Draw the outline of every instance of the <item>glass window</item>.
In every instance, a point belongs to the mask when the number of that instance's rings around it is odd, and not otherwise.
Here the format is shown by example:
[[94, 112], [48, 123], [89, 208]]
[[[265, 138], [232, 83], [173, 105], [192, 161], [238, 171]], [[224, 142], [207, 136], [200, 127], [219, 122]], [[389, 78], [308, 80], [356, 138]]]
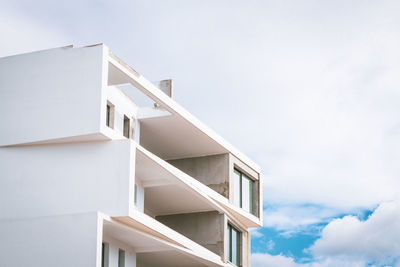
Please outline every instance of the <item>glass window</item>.
[[238, 248], [238, 240], [239, 240], [238, 236], [238, 232], [233, 228], [232, 229], [232, 253], [231, 262], [236, 265], [238, 265], [238, 257], [239, 253]]
[[233, 183], [233, 203], [238, 206], [241, 206], [241, 173], [236, 170], [234, 170]]
[[123, 133], [124, 137], [129, 138], [130, 136], [130, 120], [125, 114], [124, 116], [123, 131]]
[[107, 109], [106, 118], [106, 125], [110, 127], [110, 119], [111, 107], [108, 103], [107, 105]]
[[109, 265], [109, 244], [103, 242], [102, 245], [102, 252], [101, 263], [101, 267], [108, 267]]
[[114, 106], [111, 102], [107, 101], [106, 112], [106, 125], [111, 128], [113, 129], [114, 127]]
[[137, 195], [138, 189], [137, 191], [137, 186], [135, 183], [134, 188], [134, 205], [137, 206], [137, 199], [138, 201]]
[[243, 175], [242, 176], [242, 208], [247, 211], [250, 212], [251, 212], [250, 207], [251, 200], [250, 199], [250, 187], [251, 181], [247, 176]]
[[118, 267], [125, 267], [125, 251], [121, 249], [119, 249], [118, 260]]
[[227, 232], [227, 236], [228, 238], [227, 245], [228, 243], [227, 248], [228, 248], [227, 251], [227, 256], [229, 261], [231, 261], [231, 246], [232, 242], [231, 237], [231, 228], [232, 228], [228, 223]]
[[253, 205], [253, 199], [254, 181], [243, 173], [239, 171], [236, 169], [234, 169], [233, 188], [233, 203], [238, 206], [242, 208], [248, 212], [252, 213], [254, 212]]
[[105, 249], [105, 245], [106, 244], [102, 243], [102, 251], [101, 262], [101, 266], [104, 267], [104, 259]]
[[228, 255], [228, 260], [235, 265], [240, 266], [240, 261], [241, 249], [240, 251], [241, 245], [241, 233], [236, 229], [230, 225], [228, 224], [228, 250], [227, 257]]

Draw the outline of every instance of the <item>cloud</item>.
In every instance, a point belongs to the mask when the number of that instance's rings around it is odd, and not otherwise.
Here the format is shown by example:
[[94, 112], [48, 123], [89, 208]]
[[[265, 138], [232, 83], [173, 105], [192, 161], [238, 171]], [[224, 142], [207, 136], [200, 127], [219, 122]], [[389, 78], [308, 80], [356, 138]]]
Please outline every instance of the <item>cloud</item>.
[[269, 240], [267, 243], [267, 249], [268, 251], [272, 251], [273, 250], [275, 246], [275, 242], [273, 240]]
[[400, 201], [381, 203], [378, 208], [373, 212], [367, 220], [361, 221], [357, 218], [353, 216], [347, 216], [340, 219], [336, 219], [331, 222], [323, 229], [321, 238], [317, 240], [310, 250], [316, 258], [329, 258], [333, 257], [340, 258], [346, 258], [356, 260], [360, 260], [380, 264], [392, 264], [396, 259], [400, 257]]
[[[322, 260], [314, 262], [306, 263], [296, 263], [292, 257], [288, 257], [283, 255], [273, 255], [266, 253], [255, 253], [257, 254], [252, 254], [251, 263], [253, 267], [339, 267], [337, 266], [344, 267], [365, 267], [367, 262], [360, 260], [347, 259], [333, 258], [326, 258]], [[374, 264], [369, 266], [375, 266]]]
[[[198, 3], [177, 1], [115, 2], [72, 1], [73, 5], [65, 5], [46, 0], [32, 2], [24, 0], [15, 13], [3, 8], [0, 12], [2, 40], [0, 48], [2, 54], [60, 46], [82, 40], [108, 43], [114, 52], [151, 80], [157, 80], [170, 76], [175, 79], [176, 100], [259, 163], [264, 171], [265, 202], [286, 203], [313, 203], [341, 207], [368, 206], [391, 199], [400, 193], [400, 184], [395, 174], [400, 172], [396, 159], [400, 156], [399, 90], [400, 47], [398, 1], [370, 2], [361, 4], [357, 1], [335, 1], [330, 3], [314, 1], [296, 2], [255, 1], [250, 4], [211, 1]], [[66, 33], [73, 35], [74, 39], [65, 37]], [[6, 0], [11, 6], [16, 1]]]
[[[272, 227], [278, 230], [284, 231], [288, 233], [303, 230], [313, 224], [318, 224], [330, 221], [332, 217], [336, 216], [343, 213], [343, 209], [340, 209], [317, 205], [315, 204], [287, 204], [273, 205], [267, 206], [264, 210], [264, 227]], [[347, 210], [348, 213], [350, 210]]]
[[[266, 208], [264, 224], [286, 232], [304, 230], [306, 226], [321, 222], [327, 223], [332, 217], [359, 207], [371, 207], [383, 201], [391, 200], [400, 194], [399, 166], [400, 150], [400, 107], [399, 74], [400, 68], [399, 1], [372, 2], [344, 1], [321, 2], [317, 1], [265, 1], [246, 3], [224, 1], [204, 3], [145, 1], [147, 3], [115, 1], [111, 4], [88, 1], [74, 1], [66, 6], [54, 1], [17, 1], [5, 0], [0, 11], [0, 56], [83, 42], [106, 42], [117, 55], [153, 81], [170, 76], [176, 81], [176, 100], [260, 164], [264, 173], [264, 202], [275, 206]], [[329, 229], [336, 225], [339, 231], [351, 226], [361, 233], [371, 224], [359, 221], [354, 217], [346, 217], [330, 223], [313, 249], [315, 257], [322, 257], [318, 263], [327, 266], [362, 266], [364, 259], [359, 244], [345, 238], [352, 236], [353, 232], [341, 236], [354, 248], [347, 252], [333, 245], [344, 241], [333, 239]], [[281, 266], [295, 263], [291, 257], [257, 254], [254, 262], [281, 262]], [[383, 240], [374, 240], [382, 250], [374, 256], [364, 236], [359, 233], [362, 245], [372, 258], [390, 254], [390, 249], [382, 244]], [[19, 9], [11, 9], [5, 4], [18, 5]], [[395, 228], [388, 220], [389, 228]], [[253, 237], [261, 234], [254, 231]], [[300, 203], [314, 203], [307, 206]], [[380, 233], [386, 238], [387, 233]]]
[[[384, 5], [367, 4], [359, 6], [352, 2], [329, 4], [311, 1], [299, 6], [291, 2], [290, 6], [268, 4], [262, 17], [255, 11], [253, 23], [246, 34], [250, 41], [239, 42], [238, 46], [221, 52], [219, 59], [225, 62], [234, 59], [235, 63], [217, 71], [229, 91], [221, 89], [221, 103], [207, 106], [211, 108], [200, 113], [213, 113], [213, 118], [208, 118], [213, 126], [259, 161], [264, 171], [264, 192], [265, 202], [293, 203], [300, 202], [316, 203], [344, 208], [367, 206], [392, 199], [400, 192], [400, 185], [396, 175], [400, 169], [395, 159], [400, 157], [398, 126], [400, 122], [398, 118], [400, 95], [398, 88], [400, 78], [396, 74], [400, 68], [400, 51], [395, 47], [400, 45], [400, 37], [395, 25], [400, 25], [399, 20], [392, 10], [399, 5], [389, 1]], [[221, 42], [227, 47], [234, 42], [229, 39]], [[285, 17], [290, 11], [296, 9], [296, 16]], [[232, 118], [232, 123], [220, 123], [227, 118]], [[218, 98], [218, 89], [212, 96]], [[340, 13], [340, 19], [332, 15]]]
[[310, 248], [304, 249], [307, 253], [311, 254], [312, 258], [305, 259], [301, 259], [283, 255], [273, 255], [266, 253], [257, 253], [252, 255], [253, 265], [257, 267], [266, 266], [285, 266], [306, 267], [367, 266], [400, 266], [400, 201], [382, 202], [366, 220], [360, 220], [357, 216], [349, 215], [342, 218], [335, 219], [328, 223], [321, 231], [321, 235]]
[[0, 57], [33, 51], [63, 46], [71, 44], [71, 40], [58, 29], [53, 28], [49, 25], [40, 23], [36, 20], [23, 15], [9, 8], [4, 4], [0, 10], [0, 35], [2, 36], [0, 44]]
[[252, 254], [252, 259], [251, 257], [252, 265], [252, 266], [257, 267], [296, 267], [300, 266], [300, 265], [294, 262], [293, 258], [283, 256], [283, 255], [274, 255], [259, 253], [255, 253], [257, 254]]
[[254, 228], [250, 230], [251, 236], [253, 238], [258, 238], [263, 237], [263, 234], [258, 231], [260, 229]]

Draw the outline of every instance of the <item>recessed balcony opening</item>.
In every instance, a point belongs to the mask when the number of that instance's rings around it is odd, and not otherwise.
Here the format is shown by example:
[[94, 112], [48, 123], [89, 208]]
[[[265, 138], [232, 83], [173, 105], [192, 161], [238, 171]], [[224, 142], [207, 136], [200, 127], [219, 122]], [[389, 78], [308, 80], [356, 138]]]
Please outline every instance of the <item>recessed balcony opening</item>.
[[[152, 97], [144, 92], [144, 90], [139, 89], [137, 85], [135, 85], [134, 81], [122, 70], [118, 67], [111, 63], [107, 66], [109, 67], [108, 74], [108, 86], [116, 86], [126, 94], [126, 96], [130, 98], [136, 105], [141, 108], [157, 108], [166, 111], [164, 108], [157, 104], [157, 100]], [[123, 69], [129, 69], [136, 76], [140, 77], [141, 75], [137, 73], [129, 67], [125, 68]]]
[[136, 185], [137, 197], [136, 201], [138, 206], [142, 202], [144, 212], [152, 217], [163, 215], [177, 214], [210, 211], [215, 211], [215, 207], [211, 204], [209, 200], [188, 185], [182, 180], [176, 176], [176, 169], [161, 159], [153, 155], [142, 148], [136, 148], [136, 155], [135, 180]]
[[[137, 149], [136, 154], [135, 178], [136, 184], [135, 188], [136, 196], [135, 200], [137, 210], [143, 209], [144, 213], [206, 248], [212, 252], [222, 257], [224, 253], [224, 233], [225, 225], [224, 216], [216, 206], [212, 204], [209, 198], [200, 192], [190, 184], [186, 184], [187, 179], [193, 179], [189, 177], [180, 177], [185, 175], [177, 170], [172, 166], [157, 157], [152, 158], [144, 151]], [[193, 227], [194, 223], [198, 227]]]
[[211, 257], [214, 261], [218, 261], [219, 259], [210, 255], [204, 254], [204, 250], [199, 252], [204, 255], [195, 255], [188, 253], [188, 249], [182, 246], [177, 242], [157, 233], [156, 230], [132, 219], [129, 225], [113, 219], [103, 220], [103, 249], [101, 258], [102, 260], [101, 267], [108, 267], [114, 266], [123, 267], [147, 267], [151, 266], [178, 267], [222, 266], [222, 260], [217, 264], [209, 260]]
[[228, 152], [214, 137], [209, 135], [208, 130], [200, 129], [197, 124], [204, 126], [176, 103], [170, 100], [168, 93], [172, 95], [172, 90], [163, 90], [163, 86], [165, 86], [172, 82], [159, 82], [151, 83], [134, 70], [110, 53], [109, 59], [108, 72], [108, 86], [116, 86], [138, 106], [138, 120], [140, 124], [140, 144], [150, 151], [163, 159], [174, 159], [198, 156], [219, 154]]

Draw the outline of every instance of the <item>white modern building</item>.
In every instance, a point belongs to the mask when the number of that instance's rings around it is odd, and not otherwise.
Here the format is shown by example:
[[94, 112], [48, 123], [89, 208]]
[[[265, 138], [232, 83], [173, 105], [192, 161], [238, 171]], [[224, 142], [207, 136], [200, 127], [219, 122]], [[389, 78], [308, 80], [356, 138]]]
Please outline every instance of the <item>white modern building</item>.
[[100, 44], [81, 48], [65, 47], [1, 58], [0, 65], [0, 266], [5, 267], [79, 267], [226, 266], [250, 266], [250, 228], [262, 226], [261, 168], [172, 100], [172, 81], [150, 82], [110, 52], [107, 46]]

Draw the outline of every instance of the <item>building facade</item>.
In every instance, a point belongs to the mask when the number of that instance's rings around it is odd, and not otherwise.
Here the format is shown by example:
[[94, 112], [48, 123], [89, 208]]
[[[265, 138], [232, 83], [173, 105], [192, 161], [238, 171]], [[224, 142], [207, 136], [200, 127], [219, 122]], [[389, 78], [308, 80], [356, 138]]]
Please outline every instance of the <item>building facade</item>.
[[250, 266], [250, 228], [262, 226], [262, 180], [259, 166], [245, 156], [175, 102], [172, 97], [172, 81], [150, 82], [110, 52], [107, 46], [100, 44], [81, 48], [65, 47], [1, 58], [0, 63], [0, 203], [0, 266], [116, 267], [185, 266]]

